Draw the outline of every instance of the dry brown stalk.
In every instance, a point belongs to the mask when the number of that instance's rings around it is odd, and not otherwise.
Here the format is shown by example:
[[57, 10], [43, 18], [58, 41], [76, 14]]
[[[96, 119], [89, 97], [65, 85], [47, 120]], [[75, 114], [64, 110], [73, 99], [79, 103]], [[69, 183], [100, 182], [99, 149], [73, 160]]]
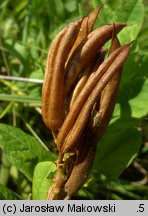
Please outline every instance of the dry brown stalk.
[[[43, 119], [47, 127], [51, 130], [59, 152], [57, 163], [57, 171], [53, 180], [53, 183], [48, 192], [48, 199], [70, 199], [76, 193], [86, 180], [92, 165], [98, 140], [104, 133], [108, 125], [115, 105], [121, 74], [121, 69], [128, 55], [131, 48], [131, 43], [123, 46], [120, 45], [117, 35], [126, 24], [120, 23], [108, 24], [92, 30], [96, 19], [102, 7], [102, 5], [97, 9], [82, 19], [72, 23], [66, 27], [56, 36], [51, 45], [47, 59], [46, 70], [42, 93], [42, 111]], [[110, 39], [112, 40], [108, 57], [104, 60], [106, 52], [103, 46]]]

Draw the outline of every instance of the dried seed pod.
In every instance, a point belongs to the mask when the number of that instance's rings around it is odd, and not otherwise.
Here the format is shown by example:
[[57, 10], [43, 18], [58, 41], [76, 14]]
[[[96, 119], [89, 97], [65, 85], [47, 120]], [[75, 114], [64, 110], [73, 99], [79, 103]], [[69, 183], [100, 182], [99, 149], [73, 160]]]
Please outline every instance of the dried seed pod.
[[87, 16], [83, 18], [81, 25], [80, 30], [78, 34], [77, 38], [69, 54], [69, 57], [75, 53], [76, 53], [77, 49], [76, 48], [80, 45], [78, 44], [82, 44], [80, 43], [85, 40], [87, 36], [92, 30], [95, 22], [97, 18], [99, 13], [103, 6], [103, 4], [101, 4], [97, 9], [93, 11]]
[[[121, 76], [121, 66], [116, 73], [108, 83], [105, 87], [101, 95], [101, 97], [99, 111], [100, 112], [102, 113], [102, 117], [101, 126], [98, 131], [97, 138], [98, 136], [98, 139], [103, 135], [108, 125], [112, 115], [116, 101], [117, 96], [120, 82]], [[111, 46], [110, 50], [109, 55], [115, 50], [120, 47], [120, 44], [118, 38], [117, 39], [116, 35], [113, 35]]]
[[89, 96], [80, 113], [75, 123], [65, 139], [61, 150], [62, 153], [70, 152], [77, 148], [77, 144], [79, 139], [81, 136], [88, 121], [92, 108], [96, 101], [98, 96], [99, 96], [106, 85], [122, 65], [125, 61], [127, 57], [130, 50], [130, 44], [129, 44], [117, 49], [122, 50], [119, 54], [117, 58], [115, 59], [114, 60], [111, 65], [99, 81]]
[[60, 150], [67, 136], [74, 125], [78, 117], [80, 112], [81, 112], [82, 108], [87, 100], [90, 94], [96, 85], [104, 74], [113, 63], [116, 59], [117, 62], [119, 54], [125, 53], [123, 52], [125, 48], [126, 47], [122, 47], [116, 50], [103, 62], [95, 73], [93, 73], [93, 76], [91, 76], [81, 92], [80, 93], [75, 102], [72, 108], [69, 112], [58, 134], [56, 142], [59, 150]]
[[[84, 154], [84, 151], [80, 151], [79, 154], [78, 163], [75, 165], [74, 165], [73, 169], [69, 178], [65, 184], [65, 190], [67, 193], [67, 195], [65, 199], [69, 199], [73, 196], [72, 195], [76, 193], [85, 182], [89, 173], [90, 169], [91, 169], [94, 157], [96, 151], [96, 147], [90, 145], [89, 148], [85, 147], [84, 148], [83, 150], [87, 148], [88, 151], [86, 153], [85, 151], [85, 156]], [[80, 161], [79, 160], [81, 157], [84, 159]], [[87, 143], [83, 143], [85, 144], [86, 147], [87, 145]], [[91, 144], [90, 142], [89, 144]]]
[[79, 149], [78, 150], [78, 157], [70, 175], [68, 179], [65, 184], [65, 190], [67, 193], [67, 195], [65, 199], [70, 199], [80, 188], [85, 182], [92, 166], [93, 161], [96, 150], [96, 144], [97, 142], [96, 137], [96, 133], [100, 124], [101, 118], [101, 114], [94, 109], [91, 115], [91, 117], [87, 126], [84, 133], [83, 141], [81, 144]]
[[90, 33], [93, 29], [94, 24], [98, 16], [98, 15], [102, 9], [104, 5], [102, 3], [98, 8], [91, 12], [88, 16], [88, 32]]
[[[59, 154], [57, 164], [57, 170], [54, 179], [53, 184], [50, 188], [48, 195], [48, 199], [63, 199], [66, 195], [65, 199], [69, 199], [82, 185], [85, 181], [91, 167], [95, 153], [97, 141], [97, 138], [102, 136], [109, 122], [113, 109], [120, 79], [120, 70], [127, 57], [130, 50], [130, 44], [120, 47], [116, 34], [126, 25], [121, 23], [109, 24], [92, 31], [93, 26], [98, 14], [102, 7], [102, 5], [98, 9], [82, 19], [71, 24], [62, 30], [55, 38], [51, 46], [48, 56], [46, 67], [45, 81], [43, 85], [42, 100], [42, 105], [43, 119], [47, 127], [51, 129], [52, 132], [59, 151]], [[98, 53], [102, 55], [102, 46], [112, 38], [112, 44], [108, 58], [104, 62], [104, 56], [97, 61], [96, 60]]]
[[104, 51], [106, 50], [101, 50], [103, 51], [100, 51], [90, 65], [87, 65], [89, 66], [85, 68], [83, 73], [80, 79], [77, 83], [77, 84], [72, 93], [71, 99], [70, 102], [70, 107], [71, 109], [76, 100], [78, 96], [86, 84], [91, 74], [94, 73], [104, 60], [106, 52]]
[[[45, 81], [43, 89], [43, 112], [43, 119], [45, 123], [50, 129], [54, 131], [58, 130], [61, 126], [63, 121], [63, 99], [64, 77], [64, 73], [65, 63], [67, 59], [67, 57], [77, 37], [78, 32], [80, 27], [81, 21], [77, 21], [77, 22], [72, 23], [63, 31], [63, 34], [59, 34], [60, 36], [61, 37], [57, 37], [53, 44], [49, 54], [50, 58], [50, 62], [48, 63], [47, 68], [46, 77], [47, 81]], [[50, 92], [48, 94], [48, 88]], [[57, 50], [54, 49], [56, 48]]]
[[49, 119], [49, 96], [50, 96], [52, 80], [54, 72], [55, 57], [57, 54], [58, 49], [59, 45], [61, 42], [61, 40], [67, 29], [67, 27], [64, 28], [64, 29], [57, 34], [52, 43], [50, 47], [50, 49], [48, 53], [46, 66], [45, 75], [42, 91], [42, 117], [45, 124], [48, 128], [50, 128]]
[[66, 73], [65, 80], [65, 95], [68, 95], [80, 72], [85, 66], [89, 64], [96, 55], [99, 49], [112, 37], [112, 33], [114, 26], [115, 26], [115, 30], [117, 34], [125, 25], [126, 24], [119, 23], [115, 23], [114, 25], [112, 24], [102, 26], [93, 31], [88, 35], [87, 39], [84, 43], [80, 44], [80, 46], [77, 52], [73, 57], [74, 58], [70, 59], [67, 65], [65, 73]]

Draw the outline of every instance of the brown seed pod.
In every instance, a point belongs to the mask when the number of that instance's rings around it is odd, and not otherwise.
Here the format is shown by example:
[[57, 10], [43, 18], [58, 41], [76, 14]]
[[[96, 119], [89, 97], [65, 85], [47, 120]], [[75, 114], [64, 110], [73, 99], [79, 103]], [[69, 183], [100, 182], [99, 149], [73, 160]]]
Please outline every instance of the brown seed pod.
[[[91, 76], [81, 92], [80, 93], [75, 102], [72, 108], [69, 112], [58, 134], [56, 142], [59, 149], [60, 150], [64, 142], [70, 131], [75, 124], [80, 112], [81, 112], [82, 108], [87, 100], [90, 94], [94, 88], [101, 78], [111, 65], [114, 65], [114, 61], [118, 61], [118, 56], [124, 53], [124, 49], [127, 47], [125, 46], [126, 47], [122, 47], [114, 51], [108, 58], [108, 59], [103, 62], [95, 73]], [[115, 71], [111, 72], [114, 73], [114, 72]], [[99, 95], [101, 93], [100, 91]], [[101, 91], [103, 90], [102, 88]], [[79, 126], [80, 127], [81, 123]], [[98, 93], [97, 94], [98, 96]], [[96, 98], [95, 99], [96, 101]]]
[[97, 18], [99, 13], [103, 6], [103, 4], [101, 4], [97, 9], [93, 11], [87, 16], [82, 19], [82, 21], [80, 29], [76, 40], [71, 50], [70, 49], [69, 58], [76, 53], [78, 49], [77, 49], [78, 47], [81, 43], [82, 42], [86, 39], [87, 35], [92, 31], [94, 24]]
[[89, 33], [93, 30], [94, 24], [98, 16], [98, 15], [102, 9], [104, 5], [105, 4], [101, 4], [98, 8], [91, 12], [88, 16], [88, 31]]
[[[85, 157], [83, 157], [84, 153], [83, 152], [85, 151], [80, 151], [79, 153], [78, 160], [77, 164], [74, 165], [73, 169], [69, 178], [65, 184], [65, 190], [67, 193], [67, 195], [65, 199], [70, 199], [80, 188], [85, 182], [89, 173], [90, 169], [91, 169], [95, 153], [96, 149], [96, 147], [90, 145], [88, 149], [86, 141], [84, 146], [86, 146], [83, 150], [87, 148], [87, 150], [89, 151], [85, 152]], [[79, 160], [82, 156], [83, 160], [79, 161]], [[90, 142], [89, 144], [91, 144]]]
[[112, 37], [112, 32], [115, 25], [115, 30], [117, 34], [125, 25], [126, 24], [118, 23], [113, 24], [105, 25], [96, 29], [89, 34], [86, 41], [83, 42], [85, 43], [81, 43], [79, 48], [77, 52], [73, 57], [74, 58], [70, 59], [66, 67], [65, 73], [65, 95], [68, 95], [79, 74], [84, 67], [89, 64], [96, 55], [99, 49]]
[[[63, 103], [64, 73], [65, 63], [67, 59], [67, 57], [77, 37], [78, 32], [80, 27], [81, 21], [77, 21], [77, 22], [72, 23], [63, 31], [63, 34], [58, 34], [61, 36], [55, 39], [53, 46], [52, 44], [49, 56], [50, 59], [46, 69], [47, 70], [45, 79], [46, 78], [47, 79], [44, 84], [43, 91], [43, 106], [42, 110], [43, 114], [43, 119], [45, 123], [51, 130], [56, 131], [61, 127], [63, 120]], [[49, 92], [48, 94], [48, 90], [49, 88]]]
[[84, 69], [84, 71], [81, 76], [79, 81], [78, 81], [76, 86], [73, 90], [70, 102], [70, 107], [71, 109], [74, 104], [78, 96], [86, 84], [91, 74], [92, 75], [94, 73], [104, 60], [106, 52], [107, 51], [103, 50], [101, 51], [100, 51], [90, 65]]
[[[116, 101], [119, 87], [121, 76], [121, 66], [116, 73], [108, 83], [105, 87], [101, 95], [101, 97], [99, 111], [102, 115], [101, 127], [99, 129], [97, 135], [98, 139], [103, 135], [108, 125], [112, 115]], [[115, 50], [120, 47], [120, 44], [118, 38], [117, 39], [116, 35], [113, 35], [111, 46], [110, 50], [109, 55]]]
[[89, 96], [82, 109], [75, 123], [65, 139], [64, 140], [63, 147], [62, 145], [61, 151], [63, 154], [67, 152], [70, 152], [77, 148], [77, 144], [79, 139], [82, 134], [85, 127], [89, 118], [92, 108], [96, 101], [98, 96], [99, 96], [106, 85], [122, 65], [125, 61], [127, 57], [131, 47], [130, 44], [129, 44], [122, 47], [115, 50], [115, 52], [119, 50], [118, 49], [121, 51], [116, 59], [115, 58], [111, 65], [105, 73], [101, 78]]
[[93, 161], [96, 150], [96, 144], [97, 142], [96, 137], [96, 133], [98, 129], [98, 127], [100, 127], [101, 114], [95, 111], [95, 109], [94, 109], [89, 120], [89, 122], [85, 130], [83, 140], [81, 144], [78, 149], [78, 153], [76, 161], [74, 165], [71, 173], [68, 179], [65, 184], [65, 190], [67, 193], [67, 195], [65, 199], [70, 199], [80, 188], [85, 182], [92, 166]]
[[[104, 132], [107, 127], [113, 111], [118, 90], [121, 73], [121, 68], [127, 57], [131, 47], [131, 43], [121, 47], [116, 35], [126, 25], [122, 23], [117, 23], [105, 25], [92, 31], [96, 19], [102, 7], [102, 5], [97, 9], [82, 19], [72, 23], [66, 27], [56, 36], [51, 45], [47, 60], [45, 77], [42, 94], [42, 109], [43, 119], [47, 127], [51, 129], [59, 152], [57, 163], [57, 170], [52, 185], [49, 190], [48, 195], [48, 199], [63, 199], [66, 195], [65, 199], [69, 199], [85, 182], [91, 168], [96, 149], [97, 142]], [[110, 39], [112, 40], [109, 56], [104, 60], [105, 53], [102, 46]]]
[[59, 45], [61, 42], [61, 40], [67, 29], [67, 27], [64, 28], [64, 29], [57, 34], [52, 43], [50, 47], [50, 49], [48, 53], [46, 66], [45, 75], [42, 91], [42, 117], [45, 124], [48, 128], [50, 128], [49, 119], [49, 100], [51, 89], [52, 80], [54, 72], [55, 57], [57, 54], [58, 49]]

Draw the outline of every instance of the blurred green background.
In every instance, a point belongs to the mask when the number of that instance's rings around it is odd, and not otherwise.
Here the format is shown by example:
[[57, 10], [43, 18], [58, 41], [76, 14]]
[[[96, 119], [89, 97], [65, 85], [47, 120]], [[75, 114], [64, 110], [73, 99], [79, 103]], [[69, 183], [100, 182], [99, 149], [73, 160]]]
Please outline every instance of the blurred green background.
[[[50, 132], [45, 126], [42, 120], [41, 113], [41, 95], [42, 83], [47, 55], [50, 44], [57, 32], [69, 23], [87, 14], [94, 9], [98, 7], [100, 3], [105, 2], [104, 7], [100, 14], [95, 26], [99, 26], [108, 23], [119, 21], [127, 23], [127, 27], [118, 35], [122, 44], [135, 40], [130, 56], [125, 64], [117, 102], [113, 116], [109, 127], [105, 135], [99, 143], [93, 168], [89, 178], [87, 182], [74, 198], [77, 199], [148, 199], [148, 127], [147, 120], [148, 102], [147, 98], [148, 92], [148, 27], [148, 1], [136, 0], [108, 0], [104, 1], [98, 0], [5, 0], [1, 0], [0, 3], [0, 123], [0, 148], [0, 199], [13, 199], [17, 198], [29, 199], [31, 195], [33, 169], [38, 162], [48, 160], [44, 152], [40, 158], [33, 158], [33, 154], [26, 157], [20, 154], [21, 148], [12, 149], [23, 135], [23, 141], [25, 144], [27, 137], [19, 131], [15, 131], [15, 127], [19, 128], [26, 133], [32, 135], [44, 149], [48, 148], [51, 152], [51, 161], [55, 161], [56, 149]], [[26, 161], [30, 160], [31, 164], [24, 168], [21, 164], [21, 160]], [[38, 83], [27, 82], [24, 78], [30, 79], [36, 78]], [[24, 81], [15, 81], [12, 77], [18, 77], [24, 79]], [[35, 143], [31, 147], [33, 152], [36, 151]], [[4, 76], [10, 76], [13, 80], [6, 80]], [[31, 142], [37, 142], [27, 138]], [[14, 126], [10, 129], [8, 125]]]

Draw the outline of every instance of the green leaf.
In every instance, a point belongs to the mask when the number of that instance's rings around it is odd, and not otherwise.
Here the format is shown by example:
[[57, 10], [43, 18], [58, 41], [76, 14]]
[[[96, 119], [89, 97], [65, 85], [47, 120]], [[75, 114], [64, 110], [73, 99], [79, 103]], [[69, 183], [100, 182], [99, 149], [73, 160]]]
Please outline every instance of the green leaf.
[[42, 161], [53, 160], [53, 156], [51, 152], [46, 148], [46, 146], [41, 145], [35, 138], [25, 133], [21, 130], [17, 128], [4, 124], [0, 124], [0, 146], [4, 152], [8, 157], [9, 161], [18, 168], [18, 170], [24, 174], [29, 180], [32, 180], [34, 167], [40, 162]]
[[21, 95], [11, 94], [12, 95], [8, 94], [0, 94], [0, 101], [9, 101], [21, 103], [27, 103], [31, 104], [35, 106], [41, 106], [41, 98], [36, 98], [28, 96], [23, 95], [19, 96]]
[[[1, 37], [4, 38], [13, 38], [18, 33], [19, 29], [19, 27], [15, 21], [14, 17], [10, 16], [10, 17], [5, 18], [5, 20], [1, 21], [0, 19], [0, 25]], [[0, 7], [1, 9], [1, 5]]]
[[138, 55], [138, 52], [132, 52], [128, 58], [126, 63], [124, 66], [121, 83], [119, 91], [118, 101], [122, 106], [122, 111], [124, 110], [125, 112], [126, 108], [126, 104], [128, 103], [130, 107], [132, 115], [132, 117], [140, 118], [147, 114], [148, 110], [147, 99], [148, 86], [147, 85], [147, 77], [148, 77], [147, 73], [147, 69], [148, 65], [147, 56], [143, 57]]
[[[148, 113], [148, 106], [146, 98], [147, 98], [148, 86], [147, 71], [148, 63], [147, 59], [148, 60], [147, 56], [143, 57], [138, 56], [138, 52], [133, 52], [129, 57], [127, 60], [126, 64], [124, 66], [124, 71], [123, 71], [121, 83], [119, 92], [118, 101], [122, 105], [124, 110], [125, 110], [125, 106], [128, 102], [131, 108], [132, 117], [140, 118], [144, 116]], [[140, 57], [138, 59], [137, 61], [135, 57]]]
[[117, 21], [119, 22], [123, 22], [127, 24], [128, 24], [128, 26], [122, 30], [119, 36], [119, 38], [121, 42], [121, 44], [127, 43], [131, 41], [135, 40], [142, 26], [144, 18], [144, 6], [142, 2], [142, 0], [123, 0], [125, 1], [121, 1], [121, 3], [118, 9], [116, 9], [116, 12], [114, 17], [113, 18], [113, 22]]
[[2, 0], [0, 3], [0, 9], [4, 8], [5, 6], [6, 8], [7, 3], [8, 5], [9, 0]]
[[144, 116], [148, 114], [148, 102], [147, 98], [148, 94], [148, 79], [146, 79], [139, 94], [134, 98], [129, 101], [130, 106], [131, 104], [132, 112], [132, 116], [135, 117], [139, 118]]
[[124, 105], [123, 103], [125, 103], [129, 100], [133, 98], [136, 98], [138, 94], [142, 91], [142, 87], [144, 82], [144, 78], [135, 76], [133, 79], [130, 79], [122, 84], [120, 88], [119, 97], [118, 99], [120, 103], [122, 103]]
[[12, 41], [8, 41], [3, 43], [3, 48], [5, 49], [20, 61], [23, 65], [26, 71], [30, 71], [31, 70], [30, 67], [30, 62], [29, 53], [26, 47], [18, 42], [12, 43]]
[[[35, 98], [39, 98], [41, 94], [41, 90], [42, 86], [40, 85], [34, 85], [34, 83], [29, 83], [28, 86], [27, 90], [29, 95], [30, 96]], [[43, 74], [43, 72], [41, 68], [40, 69], [32, 72], [29, 77], [31, 78], [44, 79]]]
[[110, 125], [105, 135], [102, 139], [98, 144], [97, 152], [96, 155], [94, 163], [94, 169], [100, 174], [104, 174], [110, 179], [116, 179], [124, 170], [129, 164], [133, 158], [137, 153], [140, 147], [142, 140], [141, 142], [141, 137], [135, 126], [137, 123], [137, 119], [120, 119]]
[[116, 0], [109, 0], [108, 3], [112, 9], [113, 8], [115, 10], [118, 8], [121, 2], [122, 1]]
[[69, 1], [65, 2], [65, 7], [67, 11], [72, 13], [74, 11], [77, 9], [77, 2], [74, 0]]
[[38, 163], [36, 167], [35, 168], [33, 178], [32, 198], [34, 200], [43, 200], [47, 199], [47, 194], [50, 187], [52, 183], [52, 178], [49, 178], [50, 175], [52, 177], [56, 170], [56, 166], [53, 162], [49, 161], [44, 161], [46, 162], [42, 162]]
[[117, 102], [115, 105], [115, 106], [112, 116], [112, 117], [109, 124], [110, 124], [114, 122], [118, 119], [120, 118], [120, 106]]
[[6, 187], [0, 184], [0, 200], [17, 200], [21, 198], [15, 193], [10, 190]]
[[126, 61], [123, 68], [122, 78], [121, 83], [121, 87], [126, 83], [124, 82], [129, 82], [129, 81], [134, 79], [136, 77], [140, 78], [147, 77], [148, 77], [147, 69], [148, 67], [148, 55], [146, 56], [139, 56], [140, 51], [138, 48], [138, 51], [134, 52], [132, 50]]
[[[127, 24], [127, 28], [126, 26], [119, 34], [119, 37], [121, 44], [129, 43], [131, 41], [135, 40], [142, 26], [144, 18], [144, 6], [142, 2], [142, 0], [125, 0], [123, 1], [113, 1], [107, 1], [109, 2], [105, 4], [101, 12], [100, 13], [96, 26], [99, 26], [103, 24], [111, 23], [116, 22], [122, 22]], [[105, 2], [103, 1], [98, 1], [101, 2]]]
[[64, 19], [64, 13], [65, 15], [64, 6], [64, 2], [63, 4], [62, 0], [56, 0], [55, 4], [57, 15], [59, 18]]

